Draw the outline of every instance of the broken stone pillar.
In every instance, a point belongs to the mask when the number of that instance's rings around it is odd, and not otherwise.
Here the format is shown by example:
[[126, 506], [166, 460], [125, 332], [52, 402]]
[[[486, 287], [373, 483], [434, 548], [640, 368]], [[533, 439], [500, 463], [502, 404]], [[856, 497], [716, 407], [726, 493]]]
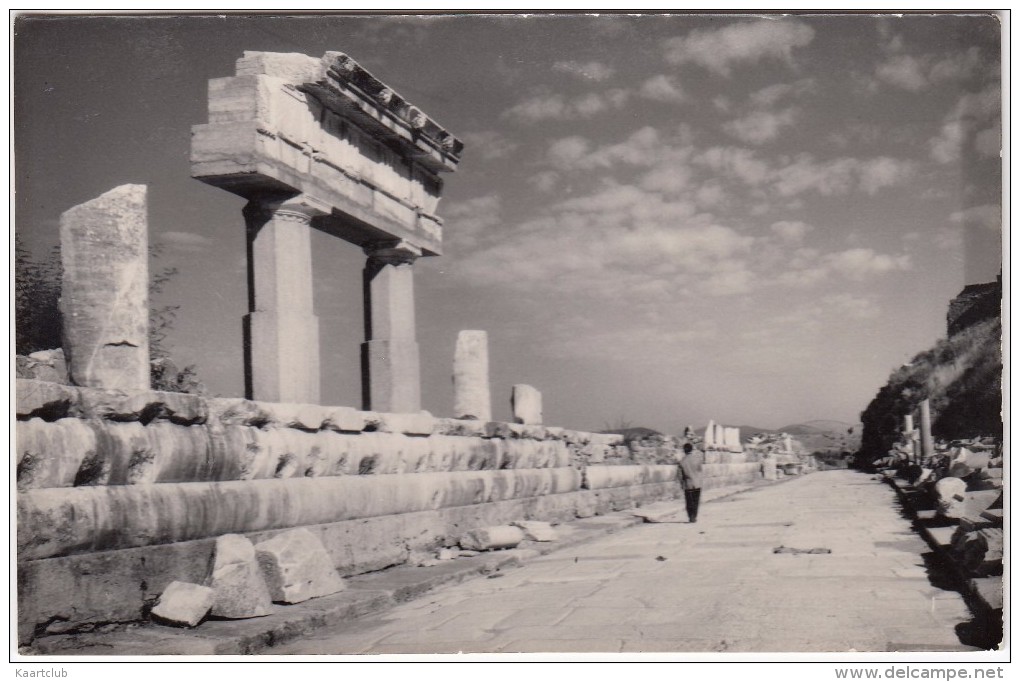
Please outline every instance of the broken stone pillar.
[[934, 455], [934, 444], [932, 432], [930, 406], [930, 400], [926, 399], [921, 402], [920, 408], [921, 434], [921, 444], [922, 456], [926, 458]]
[[487, 332], [475, 330], [464, 330], [459, 333], [456, 346], [454, 365], [454, 418], [463, 419], [491, 420], [491, 403], [489, 383], [489, 372]]
[[368, 259], [364, 270], [365, 330], [366, 342], [362, 345], [363, 409], [381, 412], [411, 413], [419, 411], [421, 403], [419, 349], [416, 337], [413, 274], [413, 263], [422, 254], [421, 250], [405, 242], [394, 242], [381, 247], [365, 249]]
[[725, 447], [726, 443], [725, 428], [722, 424], [715, 424], [715, 433], [713, 439], [714, 443], [717, 448], [721, 448]]
[[532, 386], [523, 384], [513, 385], [511, 399], [514, 421], [521, 424], [543, 424], [542, 403], [542, 394]]
[[913, 419], [912, 415], [909, 414], [904, 416], [904, 429], [903, 433], [908, 435], [912, 433], [914, 429]]
[[148, 294], [148, 247], [146, 185], [122, 185], [92, 200], [69, 209], [60, 218], [61, 253], [63, 272], [60, 306], [63, 322], [63, 346], [70, 380], [75, 385], [110, 389], [145, 390], [149, 389]]
[[245, 318], [245, 345], [246, 397], [262, 401], [317, 404], [320, 398], [318, 319], [313, 310], [312, 265], [310, 239], [311, 219], [320, 213], [301, 201], [278, 203], [251, 201], [244, 209], [248, 239], [249, 314]]

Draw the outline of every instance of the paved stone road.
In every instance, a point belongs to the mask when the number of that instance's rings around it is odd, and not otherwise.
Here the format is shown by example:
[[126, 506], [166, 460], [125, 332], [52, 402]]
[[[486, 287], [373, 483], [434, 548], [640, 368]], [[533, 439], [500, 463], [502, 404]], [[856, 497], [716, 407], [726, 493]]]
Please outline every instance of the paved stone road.
[[[698, 524], [645, 524], [582, 546], [557, 551], [506, 573], [444, 588], [386, 612], [324, 633], [263, 651], [268, 654], [427, 653], [480, 652], [772, 652], [926, 650], [963, 650], [953, 628], [971, 617], [960, 594], [933, 586], [922, 558], [929, 550], [902, 515], [893, 490], [868, 475], [846, 471], [814, 473], [779, 485], [759, 488], [703, 506]], [[772, 550], [780, 545], [798, 549], [829, 548], [832, 554], [776, 554]]]

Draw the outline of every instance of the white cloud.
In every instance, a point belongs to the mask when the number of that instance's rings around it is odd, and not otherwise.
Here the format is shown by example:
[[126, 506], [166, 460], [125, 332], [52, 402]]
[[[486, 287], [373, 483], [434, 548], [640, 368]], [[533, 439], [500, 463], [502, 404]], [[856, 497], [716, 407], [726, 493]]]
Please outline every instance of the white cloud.
[[159, 234], [160, 241], [173, 251], [187, 253], [195, 253], [205, 251], [213, 242], [208, 238], [198, 234], [190, 232], [174, 231], [169, 231]]
[[770, 227], [771, 230], [785, 240], [793, 242], [799, 241], [810, 231], [814, 229], [813, 226], [801, 221], [780, 221], [773, 223]]
[[972, 137], [980, 135], [980, 140], [975, 139], [974, 144], [977, 152], [985, 156], [997, 156], [999, 152], [995, 133], [990, 131], [997, 131], [1000, 125], [1001, 103], [1001, 92], [998, 84], [992, 84], [980, 92], [964, 94], [953, 108], [946, 116], [939, 134], [929, 140], [929, 147], [932, 158], [943, 164], [953, 163], [959, 160]]
[[799, 156], [790, 164], [775, 171], [775, 188], [782, 196], [792, 196], [813, 190], [823, 195], [843, 195], [859, 189], [871, 195], [883, 188], [901, 184], [913, 178], [917, 170], [917, 164], [913, 161], [882, 157], [859, 159], [851, 157], [841, 157], [825, 161], [817, 161], [810, 155], [804, 154]]
[[615, 88], [606, 91], [589, 93], [572, 98], [568, 98], [558, 93], [535, 95], [515, 105], [503, 113], [502, 117], [529, 123], [545, 120], [567, 120], [577, 118], [589, 118], [604, 111], [622, 108], [631, 95], [627, 90]]
[[821, 303], [838, 316], [861, 320], [875, 318], [881, 313], [880, 308], [870, 299], [846, 293], [842, 293], [823, 297]]
[[909, 55], [895, 55], [877, 66], [875, 76], [885, 83], [916, 92], [928, 86], [929, 82], [925, 72], [925, 66], [922, 60]]
[[445, 241], [459, 251], [467, 251], [478, 247], [485, 239], [488, 232], [500, 222], [501, 201], [497, 195], [487, 195], [462, 201], [445, 204], [442, 211], [445, 219], [444, 234]]
[[766, 59], [772, 59], [792, 63], [793, 49], [807, 45], [814, 39], [814, 30], [807, 24], [799, 21], [784, 19], [773, 19], [742, 23], [734, 23], [719, 29], [694, 29], [684, 36], [667, 39], [663, 44], [665, 60], [673, 64], [695, 63], [721, 75], [729, 76], [733, 65], [743, 63], [753, 63]]
[[815, 81], [811, 78], [805, 78], [792, 83], [779, 83], [767, 86], [751, 94], [749, 100], [752, 105], [759, 107], [771, 107], [786, 98], [800, 95], [815, 88]]
[[1000, 206], [996, 204], [988, 204], [971, 207], [953, 213], [948, 217], [952, 222], [964, 225], [976, 225], [989, 230], [997, 231], [1001, 229], [1002, 221], [1002, 211]]
[[571, 60], [567, 61], [558, 61], [553, 64], [552, 69], [559, 72], [567, 73], [579, 78], [592, 81], [599, 82], [605, 81], [615, 73], [615, 69], [597, 61], [581, 62]]
[[869, 248], [855, 248], [826, 255], [823, 260], [824, 264], [831, 270], [854, 280], [865, 280], [872, 276], [889, 272], [910, 270], [911, 266], [911, 260], [909, 255], [894, 256], [878, 253]]
[[673, 79], [668, 76], [660, 74], [652, 77], [644, 81], [638, 91], [640, 96], [648, 99], [665, 102], [680, 102], [684, 100], [684, 94], [681, 88]]
[[771, 171], [767, 163], [757, 158], [753, 150], [735, 147], [712, 147], [694, 157], [695, 161], [714, 170], [739, 179], [748, 185], [755, 186], [760, 185], [768, 179]]
[[791, 107], [778, 112], [762, 111], [753, 112], [744, 117], [728, 122], [722, 126], [725, 131], [747, 143], [754, 144], [761, 144], [774, 139], [778, 136], [782, 128], [793, 125], [797, 117], [797, 110]]
[[875, 77], [881, 82], [913, 92], [921, 91], [935, 84], [957, 81], [965, 81], [971, 78], [980, 66], [981, 60], [979, 48], [974, 47], [951, 54], [941, 59], [933, 54], [914, 55], [897, 53], [903, 48], [901, 44], [888, 58], [876, 66]]

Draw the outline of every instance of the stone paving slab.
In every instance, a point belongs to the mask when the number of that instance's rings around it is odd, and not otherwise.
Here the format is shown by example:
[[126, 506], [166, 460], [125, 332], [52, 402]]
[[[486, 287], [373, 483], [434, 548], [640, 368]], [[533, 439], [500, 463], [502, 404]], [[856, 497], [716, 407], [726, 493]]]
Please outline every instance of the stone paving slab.
[[[943, 579], [928, 568], [927, 548], [898, 507], [894, 492], [877, 479], [853, 472], [836, 470], [788, 480], [781, 486], [760, 488], [706, 507], [696, 524], [645, 524], [568, 549], [558, 550], [505, 573], [505, 578], [477, 580], [436, 590], [422, 599], [432, 609], [411, 624], [399, 613], [389, 613], [266, 650], [266, 654], [433, 653], [457, 651], [486, 653], [667, 651], [734, 652], [959, 651], [976, 649], [958, 639], [957, 628], [971, 617], [960, 593], [938, 587]], [[833, 549], [828, 555], [773, 554], [771, 549], [807, 540]]]

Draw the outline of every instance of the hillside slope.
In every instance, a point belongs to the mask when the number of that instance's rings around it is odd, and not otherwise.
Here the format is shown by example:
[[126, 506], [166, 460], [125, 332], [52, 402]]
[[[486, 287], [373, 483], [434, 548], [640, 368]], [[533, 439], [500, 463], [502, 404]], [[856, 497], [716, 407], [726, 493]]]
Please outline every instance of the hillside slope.
[[[1001, 439], [1003, 434], [1001, 380], [1002, 376], [1001, 327], [998, 305], [989, 304], [983, 308], [988, 311], [983, 319], [973, 320], [965, 327], [955, 326], [953, 335], [941, 340], [932, 348], [920, 353], [909, 363], [894, 371], [862, 414], [864, 429], [859, 460], [865, 464], [885, 455], [897, 437], [905, 415], [914, 413], [925, 398], [930, 400], [934, 437], [945, 440], [964, 439], [980, 436], [995, 436]], [[1001, 300], [1001, 289], [989, 288], [983, 295]]]

